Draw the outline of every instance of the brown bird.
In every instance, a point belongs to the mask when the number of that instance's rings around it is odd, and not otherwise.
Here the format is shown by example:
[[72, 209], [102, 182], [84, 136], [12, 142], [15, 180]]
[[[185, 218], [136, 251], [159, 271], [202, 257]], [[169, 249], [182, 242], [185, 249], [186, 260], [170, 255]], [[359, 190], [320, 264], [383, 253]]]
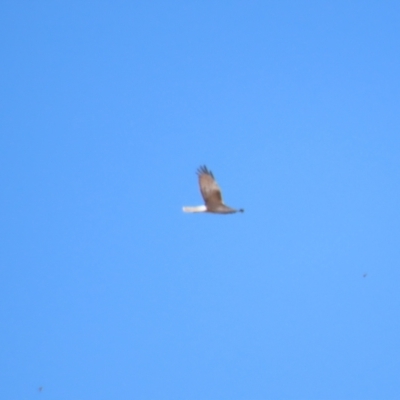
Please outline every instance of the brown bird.
[[239, 212], [244, 212], [244, 209], [235, 209], [228, 206], [223, 203], [222, 197], [221, 190], [214, 177], [212, 172], [208, 170], [206, 166], [202, 166], [197, 170], [197, 174], [199, 178], [199, 184], [201, 193], [205, 203], [205, 205], [195, 206], [189, 206], [183, 207], [183, 211], [187, 213], [202, 213], [206, 212], [222, 214], [229, 214]]

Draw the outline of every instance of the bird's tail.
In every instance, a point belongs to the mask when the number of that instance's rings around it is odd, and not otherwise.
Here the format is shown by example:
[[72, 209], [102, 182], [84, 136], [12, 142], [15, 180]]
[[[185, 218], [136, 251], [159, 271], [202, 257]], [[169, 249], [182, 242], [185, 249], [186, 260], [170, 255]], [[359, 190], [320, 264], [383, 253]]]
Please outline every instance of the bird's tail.
[[188, 213], [197, 213], [206, 212], [206, 210], [207, 210], [205, 205], [202, 205], [198, 206], [189, 206], [183, 207], [183, 212]]

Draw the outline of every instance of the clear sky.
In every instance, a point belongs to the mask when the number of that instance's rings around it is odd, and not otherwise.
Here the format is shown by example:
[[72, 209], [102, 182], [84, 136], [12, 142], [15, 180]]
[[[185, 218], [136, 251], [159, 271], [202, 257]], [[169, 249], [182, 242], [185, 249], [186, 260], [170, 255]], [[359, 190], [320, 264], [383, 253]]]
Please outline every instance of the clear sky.
[[[400, 399], [400, 3], [396, 1], [39, 1], [4, 1], [0, 7], [1, 84], [0, 109], [0, 242], [0, 398], [9, 400], [164, 399]], [[245, 208], [244, 215], [184, 215], [181, 206], [202, 204], [195, 171], [203, 163], [214, 172], [228, 206]]]

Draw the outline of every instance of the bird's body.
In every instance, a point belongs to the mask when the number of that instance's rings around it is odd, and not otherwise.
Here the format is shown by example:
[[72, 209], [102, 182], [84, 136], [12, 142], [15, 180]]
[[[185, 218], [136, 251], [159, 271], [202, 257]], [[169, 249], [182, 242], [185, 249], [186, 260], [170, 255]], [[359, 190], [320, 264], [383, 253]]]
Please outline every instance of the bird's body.
[[183, 211], [189, 213], [203, 213], [205, 212], [221, 214], [229, 214], [239, 212], [243, 212], [243, 209], [235, 209], [228, 206], [223, 203], [221, 191], [211, 171], [208, 170], [206, 166], [201, 166], [197, 171], [199, 179], [199, 184], [201, 193], [205, 203], [205, 205], [197, 206], [191, 206], [183, 207]]

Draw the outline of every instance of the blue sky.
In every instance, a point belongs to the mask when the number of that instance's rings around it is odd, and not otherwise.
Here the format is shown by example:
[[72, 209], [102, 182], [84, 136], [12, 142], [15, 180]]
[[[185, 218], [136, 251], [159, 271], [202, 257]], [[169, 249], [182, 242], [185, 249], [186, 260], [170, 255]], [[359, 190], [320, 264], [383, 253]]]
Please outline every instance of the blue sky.
[[[335, 399], [400, 399], [400, 207], [400, 69], [400, 6], [398, 2], [359, 1], [349, 2], [241, 1], [35, 2], [13, 1], [0, 5], [1, 82], [0, 155], [1, 208], [0, 297], [0, 385], [3, 399]], [[183, 215], [181, 206], [202, 204], [194, 170], [204, 163], [214, 172], [229, 206], [246, 208], [244, 215]]]

